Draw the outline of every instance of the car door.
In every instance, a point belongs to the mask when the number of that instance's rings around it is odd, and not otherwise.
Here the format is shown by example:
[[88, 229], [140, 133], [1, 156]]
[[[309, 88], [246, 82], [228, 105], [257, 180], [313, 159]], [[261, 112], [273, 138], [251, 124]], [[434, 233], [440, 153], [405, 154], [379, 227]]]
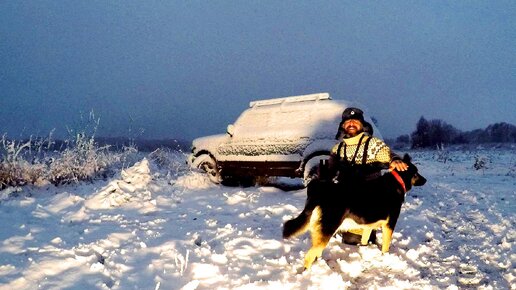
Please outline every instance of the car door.
[[259, 110], [251, 109], [243, 112], [234, 124], [233, 135], [225, 142], [218, 147], [219, 154], [228, 156], [232, 159], [256, 159], [256, 156], [262, 155], [267, 151], [266, 140], [269, 135], [268, 126], [271, 112], [266, 110]]

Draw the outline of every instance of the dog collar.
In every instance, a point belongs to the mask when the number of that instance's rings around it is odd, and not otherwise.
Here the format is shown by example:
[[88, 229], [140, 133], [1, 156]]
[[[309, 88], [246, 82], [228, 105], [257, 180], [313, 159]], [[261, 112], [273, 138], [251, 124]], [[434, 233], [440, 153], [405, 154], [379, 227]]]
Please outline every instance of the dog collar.
[[400, 184], [405, 194], [406, 190], [406, 187], [404, 182], [400, 175], [399, 175], [397, 171], [393, 170], [392, 169], [391, 173]]

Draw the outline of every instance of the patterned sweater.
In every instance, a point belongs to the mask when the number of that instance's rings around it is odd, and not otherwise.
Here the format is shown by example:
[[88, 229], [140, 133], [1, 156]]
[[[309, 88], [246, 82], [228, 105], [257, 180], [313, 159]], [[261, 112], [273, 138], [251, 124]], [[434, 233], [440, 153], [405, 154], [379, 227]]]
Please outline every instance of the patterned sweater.
[[[354, 164], [362, 164], [365, 144], [368, 139], [370, 139], [367, 152], [366, 164], [377, 164], [379, 163], [387, 165], [394, 159], [400, 158], [391, 152], [390, 148], [380, 139], [363, 134], [365, 133], [361, 133], [354, 137], [342, 139], [346, 146], [340, 145], [340, 142], [334, 146], [331, 151], [331, 155], [339, 160], [344, 160], [344, 153], [346, 153], [346, 159], [351, 162], [356, 153]], [[359, 141], [362, 137], [362, 142]], [[337, 152], [340, 148], [340, 152]]]

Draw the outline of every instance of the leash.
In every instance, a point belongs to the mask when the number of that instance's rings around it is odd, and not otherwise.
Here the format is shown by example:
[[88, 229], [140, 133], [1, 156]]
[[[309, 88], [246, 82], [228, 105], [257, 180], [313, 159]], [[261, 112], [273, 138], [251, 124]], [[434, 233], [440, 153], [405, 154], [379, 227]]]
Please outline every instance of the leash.
[[394, 177], [400, 184], [403, 189], [404, 193], [406, 193], [406, 188], [405, 184], [403, 180], [397, 171], [393, 170], [392, 169], [391, 173]]

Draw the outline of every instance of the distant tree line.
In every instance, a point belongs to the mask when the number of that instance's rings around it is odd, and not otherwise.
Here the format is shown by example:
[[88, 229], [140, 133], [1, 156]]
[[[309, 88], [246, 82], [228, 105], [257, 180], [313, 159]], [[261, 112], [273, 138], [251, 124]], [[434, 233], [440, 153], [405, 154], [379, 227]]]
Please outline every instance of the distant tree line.
[[396, 144], [409, 144], [413, 148], [426, 148], [431, 147], [436, 148], [451, 144], [469, 144], [492, 143], [516, 143], [516, 126], [505, 122], [497, 123], [490, 125], [485, 129], [479, 129], [463, 132], [449, 124], [439, 119], [427, 120], [422, 115], [416, 126], [416, 130], [409, 135], [405, 135], [399, 136], [396, 140]]

